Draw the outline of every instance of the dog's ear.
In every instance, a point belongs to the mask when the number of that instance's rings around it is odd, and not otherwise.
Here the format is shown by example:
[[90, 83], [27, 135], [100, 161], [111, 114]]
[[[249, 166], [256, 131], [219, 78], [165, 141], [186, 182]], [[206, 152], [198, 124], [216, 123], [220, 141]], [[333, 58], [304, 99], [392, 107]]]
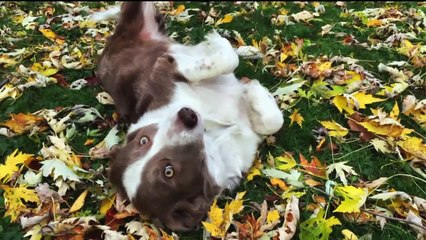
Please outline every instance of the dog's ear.
[[163, 19], [157, 10], [152, 2], [124, 2], [121, 7], [121, 12], [116, 29], [116, 33], [128, 35], [130, 37], [135, 37], [139, 38], [143, 40], [158, 39], [164, 38], [164, 34], [165, 28]]

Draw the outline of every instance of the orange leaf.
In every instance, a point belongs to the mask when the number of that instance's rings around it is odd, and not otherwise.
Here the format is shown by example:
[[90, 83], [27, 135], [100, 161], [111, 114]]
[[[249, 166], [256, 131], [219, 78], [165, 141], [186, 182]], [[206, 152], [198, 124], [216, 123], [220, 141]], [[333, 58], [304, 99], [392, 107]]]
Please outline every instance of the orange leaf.
[[281, 190], [285, 190], [284, 191], [288, 189], [288, 187], [283, 180], [276, 178], [271, 178], [270, 181], [273, 187], [274, 186], [278, 186]]
[[304, 156], [300, 153], [299, 156], [301, 163], [302, 167], [306, 170], [306, 172], [315, 176], [320, 177], [326, 179], [326, 168], [324, 164], [324, 167], [317, 157], [313, 156], [310, 158], [312, 159], [310, 163], [308, 162]]
[[382, 20], [376, 19], [371, 19], [373, 20], [369, 20], [366, 25], [368, 26], [366, 27], [376, 26], [380, 26], [384, 24]]
[[1, 123], [0, 124], [7, 127], [17, 134], [22, 134], [43, 122], [45, 118], [38, 117], [30, 114], [26, 114], [21, 113], [17, 114], [11, 114], [11, 119], [5, 122]]

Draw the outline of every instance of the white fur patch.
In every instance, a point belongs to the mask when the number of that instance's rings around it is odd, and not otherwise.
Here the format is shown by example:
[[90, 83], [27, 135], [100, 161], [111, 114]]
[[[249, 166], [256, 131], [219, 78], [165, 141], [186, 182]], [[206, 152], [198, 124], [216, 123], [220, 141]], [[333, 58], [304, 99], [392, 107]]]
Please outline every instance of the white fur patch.
[[174, 58], [177, 64], [178, 71], [187, 79], [192, 82], [196, 82], [226, 74], [232, 73], [239, 64], [239, 60], [238, 56], [227, 39], [220, 36], [217, 32], [214, 31], [206, 36], [206, 40], [194, 46], [187, 46], [179, 44], [173, 44], [170, 49], [171, 54]]

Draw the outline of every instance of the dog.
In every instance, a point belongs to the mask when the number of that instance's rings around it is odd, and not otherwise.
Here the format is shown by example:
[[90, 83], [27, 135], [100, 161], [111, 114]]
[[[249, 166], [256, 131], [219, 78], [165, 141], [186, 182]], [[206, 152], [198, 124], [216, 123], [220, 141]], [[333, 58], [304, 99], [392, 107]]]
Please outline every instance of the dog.
[[232, 190], [237, 187], [252, 165], [259, 145], [263, 140], [264, 136], [273, 134], [281, 130], [284, 120], [283, 115], [272, 95], [257, 80], [237, 79], [233, 72], [239, 64], [239, 58], [229, 41], [215, 31], [208, 33], [202, 42], [192, 45], [179, 44], [168, 37], [164, 22], [152, 2], [124, 2], [120, 9], [99, 13], [92, 19], [105, 19], [118, 14], [118, 21], [113, 34], [109, 37], [103, 50], [98, 59], [96, 73], [105, 91], [109, 93], [113, 99], [118, 113], [129, 125], [125, 140], [122, 144], [111, 151], [111, 156], [109, 179], [119, 192], [128, 199], [139, 212], [148, 215], [173, 231], [188, 231], [198, 227], [206, 216], [213, 201], [226, 189]]

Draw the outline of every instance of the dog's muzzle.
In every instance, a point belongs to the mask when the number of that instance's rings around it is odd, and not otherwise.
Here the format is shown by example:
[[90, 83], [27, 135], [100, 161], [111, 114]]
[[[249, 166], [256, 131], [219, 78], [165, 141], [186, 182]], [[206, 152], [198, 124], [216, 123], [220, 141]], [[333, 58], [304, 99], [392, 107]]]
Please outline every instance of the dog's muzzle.
[[181, 120], [185, 127], [192, 129], [197, 125], [198, 119], [197, 115], [192, 109], [185, 107], [178, 111], [178, 118]]

